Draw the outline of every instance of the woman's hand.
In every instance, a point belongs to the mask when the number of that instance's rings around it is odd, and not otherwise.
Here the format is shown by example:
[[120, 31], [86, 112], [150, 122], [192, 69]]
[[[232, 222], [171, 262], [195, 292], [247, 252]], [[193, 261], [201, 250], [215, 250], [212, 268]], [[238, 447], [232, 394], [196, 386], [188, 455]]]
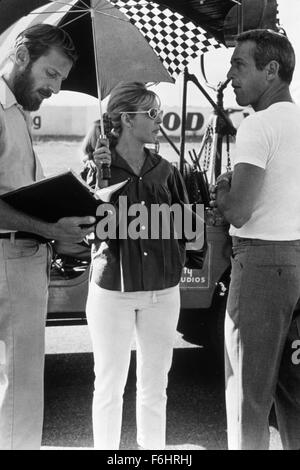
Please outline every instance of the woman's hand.
[[110, 166], [111, 162], [111, 153], [107, 145], [107, 143], [106, 139], [98, 139], [96, 148], [94, 152], [93, 153], [93, 159], [96, 166], [98, 170], [101, 170], [102, 164], [106, 164]]

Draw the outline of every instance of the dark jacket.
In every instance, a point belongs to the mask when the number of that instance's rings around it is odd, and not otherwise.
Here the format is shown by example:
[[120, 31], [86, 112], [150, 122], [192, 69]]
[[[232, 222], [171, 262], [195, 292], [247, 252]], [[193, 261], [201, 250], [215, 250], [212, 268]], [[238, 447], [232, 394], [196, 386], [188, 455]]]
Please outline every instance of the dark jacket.
[[[174, 286], [179, 283], [185, 260], [185, 239], [177, 240], [172, 235], [173, 219], [171, 216], [171, 239], [151, 239], [148, 232], [148, 239], [112, 239], [104, 241], [95, 241], [92, 248], [92, 258], [91, 277], [96, 284], [105, 289], [121, 291], [140, 291], [159, 290]], [[178, 170], [162, 157], [147, 150], [147, 156], [139, 176], [135, 175], [125, 160], [113, 149], [112, 153], [111, 174], [110, 185], [129, 179], [129, 181], [121, 195], [127, 197], [128, 207], [136, 203], [143, 204], [149, 210], [152, 204], [165, 204], [169, 206], [175, 203], [183, 204], [188, 203], [188, 199], [184, 183]], [[137, 216], [128, 217], [128, 225]], [[162, 227], [160, 225], [159, 230], [161, 236]], [[150, 222], [148, 228], [150, 232]]]

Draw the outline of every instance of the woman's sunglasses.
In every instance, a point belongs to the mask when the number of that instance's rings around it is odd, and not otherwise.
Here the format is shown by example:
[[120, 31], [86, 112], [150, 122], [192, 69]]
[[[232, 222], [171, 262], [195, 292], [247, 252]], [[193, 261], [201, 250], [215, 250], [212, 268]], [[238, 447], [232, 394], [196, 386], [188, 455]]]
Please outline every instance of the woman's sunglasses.
[[[155, 120], [158, 116], [161, 118], [163, 114], [163, 112], [161, 109], [157, 108], [150, 108], [149, 110], [145, 111], [129, 111], [124, 113], [129, 114], [147, 114], [150, 119]], [[119, 114], [123, 114], [123, 111], [122, 113]]]

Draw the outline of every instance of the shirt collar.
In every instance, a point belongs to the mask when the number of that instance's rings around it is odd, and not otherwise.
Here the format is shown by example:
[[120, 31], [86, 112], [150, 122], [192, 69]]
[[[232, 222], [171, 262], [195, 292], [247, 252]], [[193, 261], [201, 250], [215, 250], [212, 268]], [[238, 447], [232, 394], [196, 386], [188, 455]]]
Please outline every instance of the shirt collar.
[[0, 102], [2, 105], [4, 109], [6, 109], [14, 105], [18, 104], [16, 99], [14, 95], [8, 86], [4, 79], [2, 75], [0, 75]]
[[[161, 158], [159, 155], [153, 153], [147, 148], [145, 148], [146, 158], [146, 159], [143, 166], [141, 171], [141, 175], [145, 174], [147, 172], [157, 165], [160, 162]], [[125, 159], [119, 155], [115, 148], [113, 148], [112, 153], [112, 165], [116, 167], [122, 168], [131, 173], [132, 173], [132, 170]]]

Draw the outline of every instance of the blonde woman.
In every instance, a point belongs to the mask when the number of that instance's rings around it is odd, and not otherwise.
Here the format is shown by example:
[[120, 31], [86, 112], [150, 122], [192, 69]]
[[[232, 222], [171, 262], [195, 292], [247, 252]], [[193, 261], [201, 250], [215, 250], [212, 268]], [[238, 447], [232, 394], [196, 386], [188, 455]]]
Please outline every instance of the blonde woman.
[[[137, 441], [140, 448], [149, 449], [165, 449], [167, 386], [180, 307], [179, 284], [181, 273], [185, 260], [185, 240], [173, 237], [169, 239], [145, 237], [134, 239], [129, 236], [125, 239], [96, 240], [92, 248], [91, 276], [87, 304], [87, 317], [93, 345], [95, 368], [95, 387], [93, 401], [93, 420], [94, 444], [97, 449], [119, 449], [124, 388], [126, 383], [130, 361], [132, 340], [136, 334], [137, 372], [137, 397], [136, 401]], [[159, 155], [147, 149], [144, 144], [157, 142], [157, 137], [162, 119], [159, 97], [140, 83], [122, 83], [112, 91], [106, 111], [111, 121], [113, 141], [109, 148], [104, 145], [93, 153], [93, 160], [99, 170], [104, 162], [111, 166], [111, 184], [130, 179], [122, 196], [126, 196], [128, 207], [139, 203], [150, 211], [153, 204], [183, 204], [187, 202], [186, 190], [178, 170]], [[98, 176], [98, 187], [102, 185], [100, 170]], [[147, 227], [140, 226], [141, 233]]]

